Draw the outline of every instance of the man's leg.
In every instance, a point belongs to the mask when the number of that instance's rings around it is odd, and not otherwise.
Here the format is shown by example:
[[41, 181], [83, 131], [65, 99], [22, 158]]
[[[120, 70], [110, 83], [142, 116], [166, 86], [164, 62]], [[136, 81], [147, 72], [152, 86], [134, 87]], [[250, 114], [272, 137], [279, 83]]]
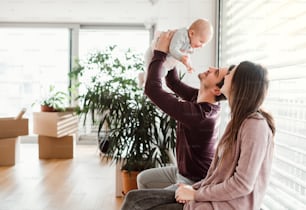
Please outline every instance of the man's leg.
[[164, 188], [177, 183], [177, 168], [174, 166], [170, 166], [168, 167], [154, 168], [145, 170], [138, 174], [137, 179], [137, 183], [138, 189], [143, 189], [160, 188]]
[[152, 210], [157, 208], [167, 210], [162, 206], [166, 206], [170, 205], [172, 210], [173, 209], [177, 209], [179, 210], [183, 209], [183, 205], [176, 202], [175, 197], [175, 191], [166, 190], [162, 189], [149, 189], [145, 190], [135, 190], [129, 191], [125, 197], [121, 210]]
[[178, 173], [177, 172], [176, 184], [169, 185], [169, 186], [164, 188], [164, 189], [169, 190], [176, 191], [176, 190], [178, 187], [178, 183], [188, 184], [189, 185], [193, 185], [195, 182], [183, 176]]

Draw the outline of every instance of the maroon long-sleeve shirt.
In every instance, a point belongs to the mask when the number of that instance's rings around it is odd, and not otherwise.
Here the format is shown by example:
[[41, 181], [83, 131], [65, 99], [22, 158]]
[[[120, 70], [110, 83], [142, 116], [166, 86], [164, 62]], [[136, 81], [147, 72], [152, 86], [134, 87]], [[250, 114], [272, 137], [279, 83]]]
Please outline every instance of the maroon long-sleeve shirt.
[[173, 94], [169, 93], [162, 88], [162, 83], [161, 79], [162, 71], [162, 64], [166, 58], [167, 54], [160, 51], [155, 50], [152, 60], [149, 66], [146, 84], [145, 87], [145, 93], [158, 107], [177, 121], [177, 127], [176, 132], [177, 136], [176, 145], [176, 154], [178, 170], [180, 174], [194, 181], [198, 181], [206, 176], [207, 171], [210, 165], [215, 151], [214, 146], [218, 136], [218, 120], [220, 112], [220, 105], [217, 105], [205, 102], [199, 103], [196, 102], [198, 93], [198, 90], [183, 83], [179, 80], [176, 69], [169, 71], [166, 77], [167, 86], [179, 96], [183, 100], [179, 100]]

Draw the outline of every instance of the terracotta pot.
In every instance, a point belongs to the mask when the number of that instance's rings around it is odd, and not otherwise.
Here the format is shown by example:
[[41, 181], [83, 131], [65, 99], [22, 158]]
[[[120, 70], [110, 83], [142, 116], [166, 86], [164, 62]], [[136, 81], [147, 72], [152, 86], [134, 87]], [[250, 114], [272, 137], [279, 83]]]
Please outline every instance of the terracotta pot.
[[41, 111], [44, 112], [56, 112], [56, 110], [52, 107], [47, 106], [45, 105], [41, 105]]
[[137, 175], [141, 172], [137, 171], [133, 171], [129, 172], [125, 170], [123, 170], [121, 171], [122, 183], [122, 194], [124, 195], [129, 192], [129, 191], [133, 189], [137, 189]]

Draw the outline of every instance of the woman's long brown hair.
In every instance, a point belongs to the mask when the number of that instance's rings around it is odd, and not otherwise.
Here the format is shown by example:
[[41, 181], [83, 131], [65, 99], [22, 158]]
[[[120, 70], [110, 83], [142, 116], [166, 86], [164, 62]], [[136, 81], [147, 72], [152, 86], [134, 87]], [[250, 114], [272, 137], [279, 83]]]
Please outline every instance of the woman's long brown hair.
[[275, 133], [275, 127], [273, 117], [268, 113], [262, 110], [260, 107], [264, 101], [269, 85], [269, 81], [267, 77], [268, 72], [265, 68], [261, 66], [248, 61], [244, 61], [239, 64], [236, 69], [232, 79], [231, 87], [230, 92], [229, 103], [231, 110], [231, 118], [226, 132], [227, 134], [220, 143], [223, 148], [224, 152], [230, 149], [237, 139], [238, 132], [244, 120], [251, 114], [256, 112], [260, 112], [266, 120], [274, 136]]

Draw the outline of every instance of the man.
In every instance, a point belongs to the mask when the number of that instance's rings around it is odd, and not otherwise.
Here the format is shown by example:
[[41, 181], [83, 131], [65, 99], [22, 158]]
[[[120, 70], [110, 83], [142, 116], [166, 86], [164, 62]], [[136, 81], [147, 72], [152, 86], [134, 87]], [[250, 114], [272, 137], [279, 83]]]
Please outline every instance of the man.
[[196, 89], [185, 84], [180, 81], [176, 69], [169, 71], [166, 77], [167, 86], [179, 96], [183, 100], [178, 100], [174, 95], [163, 90], [161, 78], [162, 74], [162, 65], [166, 58], [169, 47], [169, 44], [174, 32], [170, 31], [162, 34], [157, 43], [152, 60], [149, 67], [145, 88], [145, 93], [158, 107], [177, 121], [177, 133], [176, 150], [177, 166], [149, 169], [144, 171], [138, 175], [137, 182], [139, 189], [160, 188], [168, 187], [167, 189], [175, 190], [178, 183], [192, 184], [200, 180], [205, 177], [213, 157], [214, 153], [214, 146], [217, 140], [218, 134], [218, 122], [220, 111], [220, 105], [218, 101], [225, 99], [220, 90], [223, 84], [224, 77], [227, 73], [227, 69], [224, 68], [220, 69], [211, 67], [206, 71], [198, 75], [200, 82], [200, 88]]

